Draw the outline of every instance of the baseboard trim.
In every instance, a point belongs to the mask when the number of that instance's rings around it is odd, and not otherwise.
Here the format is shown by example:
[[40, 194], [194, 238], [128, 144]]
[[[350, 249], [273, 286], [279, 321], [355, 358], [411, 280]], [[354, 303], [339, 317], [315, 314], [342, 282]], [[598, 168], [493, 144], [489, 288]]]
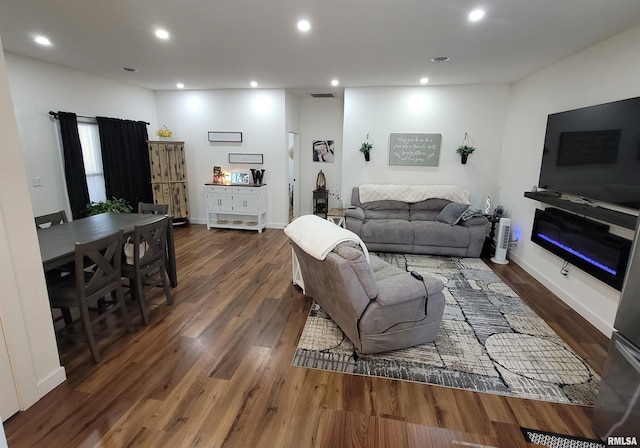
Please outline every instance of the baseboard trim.
[[[288, 224], [280, 223], [271, 223], [267, 224], [266, 228], [273, 229], [284, 229], [284, 227]], [[206, 226], [206, 219], [194, 218], [189, 220], [191, 221], [190, 222], [194, 224], [205, 224]]]
[[38, 383], [37, 387], [40, 397], [41, 398], [50, 392], [65, 381], [67, 380], [65, 368], [61, 366]]
[[512, 253], [509, 253], [509, 258], [512, 260], [541, 283], [570, 307], [579, 314], [602, 333], [611, 339], [614, 329], [600, 318], [582, 305], [564, 291], [558, 287], [549, 279], [537, 270]]

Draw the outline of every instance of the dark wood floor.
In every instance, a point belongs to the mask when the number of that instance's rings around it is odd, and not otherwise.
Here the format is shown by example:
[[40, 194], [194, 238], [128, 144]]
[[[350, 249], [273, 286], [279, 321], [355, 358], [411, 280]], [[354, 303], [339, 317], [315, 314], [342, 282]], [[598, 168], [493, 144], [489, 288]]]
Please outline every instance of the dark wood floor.
[[[69, 379], [30, 408], [4, 422], [9, 447], [260, 447], [419, 447], [451, 447], [453, 439], [511, 448], [523, 446], [519, 426], [594, 438], [590, 423], [592, 409], [412, 383], [299, 368], [290, 365], [311, 302], [291, 282], [290, 250], [283, 231], [270, 229], [263, 233], [231, 230], [208, 230], [201, 225], [175, 229], [179, 285], [173, 290], [175, 305], [167, 306], [159, 289], [151, 294], [151, 325], [142, 328], [136, 313], [137, 332], [130, 334], [123, 332], [115, 316], [101, 331], [99, 338], [103, 355], [102, 364], [94, 365], [85, 343], [77, 334], [60, 336], [61, 357]], [[600, 374], [609, 340], [513, 263], [495, 268], [500, 276], [554, 328]]]

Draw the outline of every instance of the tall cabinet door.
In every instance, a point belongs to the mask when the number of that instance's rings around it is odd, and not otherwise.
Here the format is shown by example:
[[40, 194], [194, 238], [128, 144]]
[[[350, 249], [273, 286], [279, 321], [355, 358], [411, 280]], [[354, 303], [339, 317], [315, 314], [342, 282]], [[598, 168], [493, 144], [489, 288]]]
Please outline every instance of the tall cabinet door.
[[149, 141], [148, 143], [154, 201], [157, 204], [165, 204], [169, 206], [169, 212], [174, 218], [174, 220], [182, 218], [188, 219], [189, 214], [188, 197], [188, 189], [184, 147], [184, 142], [154, 141]]

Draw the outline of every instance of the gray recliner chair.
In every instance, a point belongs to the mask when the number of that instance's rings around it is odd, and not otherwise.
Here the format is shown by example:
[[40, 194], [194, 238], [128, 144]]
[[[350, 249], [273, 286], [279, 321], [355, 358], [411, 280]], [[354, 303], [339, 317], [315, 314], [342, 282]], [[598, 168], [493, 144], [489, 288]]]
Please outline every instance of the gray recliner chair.
[[[423, 273], [421, 281], [409, 273], [389, 264], [372, 254], [369, 262], [360, 246], [352, 242], [341, 242], [321, 260], [309, 254], [292, 240], [291, 244], [303, 278], [305, 294], [313, 298], [351, 340], [357, 351], [364, 354], [377, 353], [408, 347], [433, 341], [437, 336], [444, 309], [443, 281], [435, 277]], [[310, 229], [308, 238], [314, 238], [317, 233]]]

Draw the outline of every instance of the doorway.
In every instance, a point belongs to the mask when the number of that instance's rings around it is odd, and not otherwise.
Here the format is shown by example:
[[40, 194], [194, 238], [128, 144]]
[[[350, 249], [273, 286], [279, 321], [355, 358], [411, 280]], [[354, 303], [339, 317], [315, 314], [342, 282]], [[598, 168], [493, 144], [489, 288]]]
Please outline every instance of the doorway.
[[300, 135], [297, 133], [289, 132], [288, 135], [287, 158], [287, 180], [288, 190], [287, 195], [288, 213], [287, 222], [291, 222], [295, 218], [299, 216], [300, 204], [299, 184], [300, 168]]

